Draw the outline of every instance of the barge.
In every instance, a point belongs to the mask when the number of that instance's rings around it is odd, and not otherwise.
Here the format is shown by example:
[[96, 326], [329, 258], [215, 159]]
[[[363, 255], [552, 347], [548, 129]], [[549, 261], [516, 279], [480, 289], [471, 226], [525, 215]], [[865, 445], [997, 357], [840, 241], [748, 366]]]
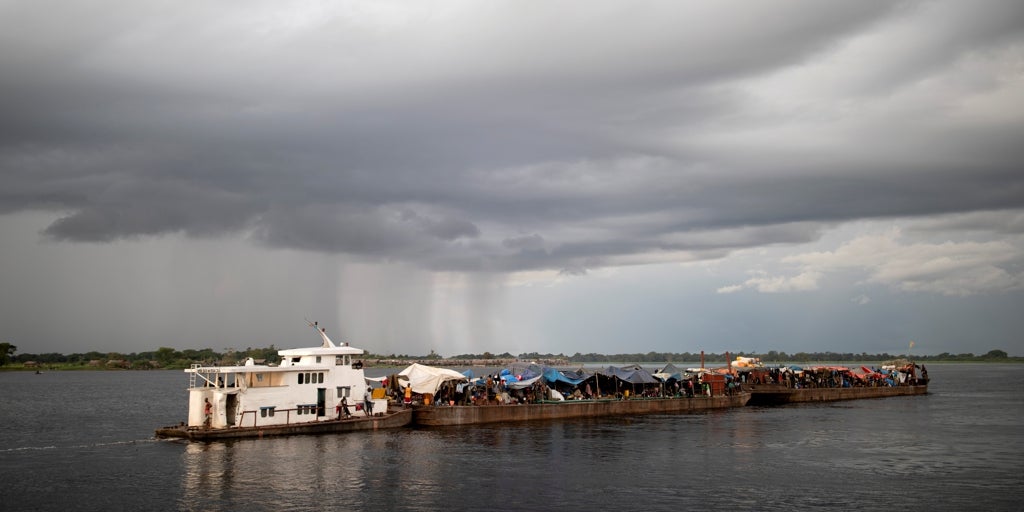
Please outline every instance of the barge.
[[750, 393], [742, 392], [731, 395], [663, 398], [608, 399], [551, 401], [530, 404], [510, 405], [417, 405], [412, 406], [414, 425], [432, 427], [547, 420], [612, 416], [632, 416], [646, 414], [670, 414], [699, 412], [745, 406], [751, 397]]
[[309, 323], [321, 339], [321, 346], [280, 350], [281, 361], [279, 365], [262, 365], [249, 358], [240, 366], [206, 366], [195, 364], [184, 370], [189, 376], [187, 420], [178, 425], [156, 429], [156, 438], [181, 438], [193, 440], [208, 440], [279, 435], [334, 433], [404, 427], [411, 423], [412, 413], [408, 409], [389, 410], [388, 401], [381, 394], [374, 397], [363, 370], [362, 361], [355, 359], [366, 352], [345, 343], [336, 345], [316, 323]]
[[821, 402], [922, 395], [927, 394], [929, 380], [926, 368], [904, 359], [883, 364], [880, 371], [862, 365], [858, 370], [840, 366], [817, 366], [808, 368], [790, 367], [779, 367], [775, 368], [755, 367], [745, 369], [743, 389], [752, 395], [749, 405], [781, 405], [795, 403]]

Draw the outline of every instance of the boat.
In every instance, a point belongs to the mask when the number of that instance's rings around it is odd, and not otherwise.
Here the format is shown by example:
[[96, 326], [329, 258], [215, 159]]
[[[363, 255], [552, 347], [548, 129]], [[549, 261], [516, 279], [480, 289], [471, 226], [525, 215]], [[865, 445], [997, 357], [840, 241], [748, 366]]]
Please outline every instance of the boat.
[[689, 413], [744, 406], [751, 397], [750, 393], [741, 392], [730, 395], [660, 398], [602, 399], [546, 401], [538, 403], [507, 405], [448, 405], [436, 404], [412, 406], [414, 425], [432, 427], [563, 419], [614, 416], [632, 416], [646, 414], [666, 414]]
[[[257, 364], [251, 357], [238, 366], [207, 366], [196, 364], [184, 370], [189, 376], [187, 421], [174, 426], [160, 428], [155, 431], [156, 438], [181, 438], [200, 441], [235, 438], [285, 435], [334, 433], [404, 427], [411, 423], [412, 411], [408, 408], [389, 408], [388, 402], [381, 393], [373, 394], [365, 376], [362, 361], [356, 359], [366, 352], [347, 343], [336, 345], [319, 325], [314, 322], [309, 324], [319, 334], [321, 346], [280, 350], [281, 362], [277, 365]], [[371, 394], [370, 407], [363, 407], [366, 394]], [[347, 411], [340, 405], [344, 398]]]

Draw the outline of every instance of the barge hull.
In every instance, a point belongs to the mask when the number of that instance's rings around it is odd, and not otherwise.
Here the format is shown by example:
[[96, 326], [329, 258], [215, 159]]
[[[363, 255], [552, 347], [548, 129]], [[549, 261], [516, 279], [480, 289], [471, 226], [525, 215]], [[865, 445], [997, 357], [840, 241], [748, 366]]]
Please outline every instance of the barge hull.
[[748, 392], [729, 396], [616, 400], [573, 400], [520, 405], [487, 405], [451, 406], [419, 405], [413, 406], [413, 424], [417, 426], [452, 426], [577, 418], [650, 414], [667, 414], [695, 412], [744, 406], [752, 396]]
[[802, 403], [825, 402], [848, 400], [921, 395], [927, 394], [928, 385], [837, 388], [805, 388], [795, 389], [777, 385], [767, 384], [758, 385], [744, 385], [744, 389], [748, 390], [751, 395], [748, 405], [756, 406], [763, 405], [781, 405], [793, 403]]
[[240, 438], [260, 438], [270, 436], [313, 434], [330, 434], [398, 428], [410, 425], [412, 418], [412, 409], [401, 409], [378, 416], [283, 425], [274, 425], [262, 427], [241, 427], [208, 429], [184, 426], [164, 427], [155, 431], [155, 438], [181, 438], [196, 441], [207, 441]]

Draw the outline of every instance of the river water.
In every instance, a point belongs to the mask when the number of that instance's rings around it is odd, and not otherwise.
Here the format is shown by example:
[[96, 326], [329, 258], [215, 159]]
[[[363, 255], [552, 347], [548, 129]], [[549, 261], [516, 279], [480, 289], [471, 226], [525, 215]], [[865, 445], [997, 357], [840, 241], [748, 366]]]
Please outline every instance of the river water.
[[1024, 365], [930, 364], [931, 386], [927, 396], [740, 409], [683, 415], [663, 415], [437, 429], [408, 429], [335, 435], [243, 440], [205, 444], [152, 439], [153, 428], [177, 423], [185, 418], [187, 376], [179, 371], [121, 372], [0, 372], [0, 509], [5, 510], [505, 510], [688, 510], [700, 508], [720, 510], [810, 509], [1024, 510]]

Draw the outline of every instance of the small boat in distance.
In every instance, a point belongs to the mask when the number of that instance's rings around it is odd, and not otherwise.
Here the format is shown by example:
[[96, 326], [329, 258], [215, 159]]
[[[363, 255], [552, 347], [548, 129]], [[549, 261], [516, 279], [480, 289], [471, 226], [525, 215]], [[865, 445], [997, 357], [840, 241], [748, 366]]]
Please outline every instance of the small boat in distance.
[[[365, 378], [362, 362], [355, 359], [366, 352], [345, 343], [335, 345], [318, 323], [308, 323], [320, 336], [322, 345], [315, 347], [280, 350], [281, 362], [278, 366], [258, 365], [250, 357], [241, 366], [206, 366], [195, 364], [184, 370], [189, 376], [189, 401], [187, 421], [178, 425], [156, 429], [156, 438], [183, 438], [193, 440], [209, 440], [244, 437], [344, 432], [408, 426], [412, 418], [411, 409], [389, 410], [387, 399], [372, 399], [369, 412], [362, 405], [369, 388]], [[348, 413], [340, 408], [343, 398], [347, 405]]]

